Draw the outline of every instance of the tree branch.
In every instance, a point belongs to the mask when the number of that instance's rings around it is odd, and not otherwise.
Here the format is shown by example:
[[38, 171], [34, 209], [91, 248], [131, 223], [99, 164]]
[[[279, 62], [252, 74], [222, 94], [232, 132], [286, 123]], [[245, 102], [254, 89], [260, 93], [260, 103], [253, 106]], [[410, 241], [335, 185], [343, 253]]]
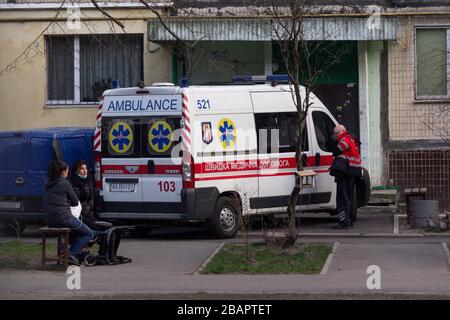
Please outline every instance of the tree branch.
[[96, 0], [91, 0], [92, 3], [95, 7], [98, 10], [104, 15], [114, 22], [115, 23], [123, 29], [121, 30], [125, 30], [125, 26], [117, 19], [113, 17], [99, 6]]

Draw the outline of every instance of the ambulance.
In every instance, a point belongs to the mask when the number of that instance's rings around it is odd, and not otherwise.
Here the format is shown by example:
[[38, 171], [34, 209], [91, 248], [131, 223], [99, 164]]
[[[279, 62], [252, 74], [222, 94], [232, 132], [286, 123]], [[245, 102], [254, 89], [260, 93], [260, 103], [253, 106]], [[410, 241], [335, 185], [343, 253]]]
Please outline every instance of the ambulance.
[[[276, 84], [282, 81], [274, 76], [255, 79], [264, 83], [247, 82], [238, 85], [190, 86], [184, 82], [180, 87], [169, 83], [157, 83], [151, 86], [112, 89], [104, 92], [97, 114], [97, 124], [94, 136], [95, 177], [100, 201], [99, 217], [108, 221], [151, 225], [163, 222], [206, 222], [213, 234], [220, 238], [232, 238], [238, 232], [240, 215], [285, 214], [297, 171], [295, 155], [295, 138], [297, 114], [290, 85]], [[302, 144], [302, 160], [306, 170], [314, 170], [314, 175], [301, 191], [298, 201], [298, 209], [302, 212], [325, 212], [336, 214], [336, 184], [328, 172], [333, 159], [331, 151], [333, 130], [337, 122], [316, 96], [311, 95], [312, 104], [308, 112]], [[366, 169], [362, 178], [355, 183], [353, 220], [356, 220], [356, 209], [367, 204], [370, 193], [370, 180]]]

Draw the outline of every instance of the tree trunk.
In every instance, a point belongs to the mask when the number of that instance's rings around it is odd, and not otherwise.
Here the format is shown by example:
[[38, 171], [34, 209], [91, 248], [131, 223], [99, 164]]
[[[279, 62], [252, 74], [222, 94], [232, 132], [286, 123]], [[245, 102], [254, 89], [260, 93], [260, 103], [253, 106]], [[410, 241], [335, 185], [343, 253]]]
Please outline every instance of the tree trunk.
[[295, 244], [298, 236], [296, 225], [296, 211], [295, 209], [300, 191], [301, 190], [300, 185], [300, 178], [297, 174], [295, 177], [295, 185], [291, 193], [289, 198], [288, 209], [288, 213], [289, 223], [286, 238], [282, 248], [291, 247]]

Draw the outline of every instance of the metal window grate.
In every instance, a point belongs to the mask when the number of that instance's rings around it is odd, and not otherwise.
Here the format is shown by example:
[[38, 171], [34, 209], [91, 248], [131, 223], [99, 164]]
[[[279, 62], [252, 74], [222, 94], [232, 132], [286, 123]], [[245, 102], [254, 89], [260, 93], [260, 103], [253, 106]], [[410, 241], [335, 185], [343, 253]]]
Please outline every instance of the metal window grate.
[[71, 36], [46, 36], [47, 58], [47, 105], [67, 105], [96, 104], [99, 100], [103, 91], [112, 87], [112, 80], [118, 80], [121, 87], [136, 86], [139, 80], [143, 80], [143, 34], [137, 35], [93, 35]]

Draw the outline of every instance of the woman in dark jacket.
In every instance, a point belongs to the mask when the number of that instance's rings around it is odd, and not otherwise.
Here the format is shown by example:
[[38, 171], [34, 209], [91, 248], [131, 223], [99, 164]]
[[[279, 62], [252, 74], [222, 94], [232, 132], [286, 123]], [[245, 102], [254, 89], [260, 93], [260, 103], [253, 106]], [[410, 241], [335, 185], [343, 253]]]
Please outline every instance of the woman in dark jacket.
[[94, 229], [94, 222], [97, 221], [94, 212], [94, 188], [93, 183], [90, 176], [88, 172], [88, 167], [86, 162], [82, 160], [78, 160], [72, 165], [69, 177], [69, 180], [81, 204], [82, 208], [81, 212], [82, 220], [89, 228]]
[[[81, 216], [82, 221], [93, 230], [97, 230], [99, 228], [94, 223], [99, 220], [95, 217], [94, 206], [94, 187], [93, 182], [89, 174], [89, 169], [87, 163], [82, 160], [78, 160], [71, 167], [69, 178], [71, 184], [80, 201], [82, 207]], [[109, 246], [106, 250], [110, 250], [110, 256], [114, 261], [121, 239], [121, 233], [116, 231], [111, 233]], [[102, 247], [100, 251], [104, 250]]]
[[69, 263], [79, 265], [76, 260], [79, 256], [83, 247], [92, 239], [94, 235], [90, 228], [72, 215], [70, 207], [78, 205], [78, 198], [71, 185], [66, 179], [68, 172], [68, 167], [66, 163], [62, 161], [54, 161], [49, 165], [48, 172], [48, 181], [45, 187], [43, 199], [43, 203], [47, 219], [47, 223], [49, 227], [64, 228], [71, 228]]

